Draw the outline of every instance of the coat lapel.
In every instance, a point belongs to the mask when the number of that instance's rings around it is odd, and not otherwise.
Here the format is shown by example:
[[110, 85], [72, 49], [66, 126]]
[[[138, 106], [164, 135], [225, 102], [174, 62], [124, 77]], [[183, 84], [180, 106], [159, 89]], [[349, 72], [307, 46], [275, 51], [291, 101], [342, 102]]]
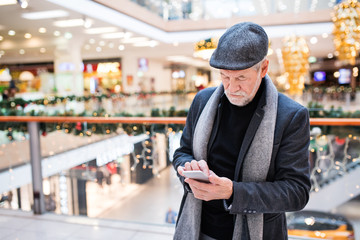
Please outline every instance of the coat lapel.
[[263, 109], [259, 108], [257, 108], [251, 120], [248, 128], [245, 134], [244, 138], [237, 161], [235, 170], [234, 181], [240, 181], [241, 179], [241, 167], [245, 156], [250, 146], [252, 141], [264, 115], [264, 113]]

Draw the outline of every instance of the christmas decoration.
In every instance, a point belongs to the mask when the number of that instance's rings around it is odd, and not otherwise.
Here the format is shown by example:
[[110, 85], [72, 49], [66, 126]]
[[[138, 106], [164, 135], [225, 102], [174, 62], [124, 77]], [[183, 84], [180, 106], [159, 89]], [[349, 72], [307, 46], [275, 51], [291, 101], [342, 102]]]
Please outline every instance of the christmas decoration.
[[286, 77], [290, 86], [289, 90], [289, 94], [294, 95], [301, 95], [304, 88], [305, 79], [308, 77], [309, 64], [308, 62], [309, 54], [309, 49], [305, 39], [303, 37], [293, 36], [289, 36], [291, 37], [286, 37], [283, 41], [282, 55], [283, 59], [284, 68]]
[[360, 20], [359, 16], [360, 12], [360, 3], [356, 0], [347, 0], [335, 6], [334, 9], [332, 20], [334, 24], [334, 28], [333, 32], [334, 38], [334, 44], [336, 49], [335, 56], [337, 56], [339, 60], [355, 66], [356, 58], [360, 49]]

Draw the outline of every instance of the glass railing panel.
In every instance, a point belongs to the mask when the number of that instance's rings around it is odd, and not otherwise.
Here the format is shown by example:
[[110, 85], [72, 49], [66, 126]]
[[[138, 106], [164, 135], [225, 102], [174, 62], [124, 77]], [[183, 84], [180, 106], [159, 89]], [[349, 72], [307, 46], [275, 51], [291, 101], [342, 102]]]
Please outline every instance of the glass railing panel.
[[322, 187], [339, 177], [344, 175], [355, 168], [360, 166], [360, 126], [312, 126], [311, 131], [311, 141], [309, 149], [309, 158], [311, 169], [312, 190], [317, 191]]
[[20, 209], [26, 211], [31, 211], [33, 202], [32, 195], [32, 188], [31, 183], [32, 181], [30, 168], [26, 168], [25, 165], [29, 163], [30, 155], [30, 149], [28, 141], [29, 137], [27, 130], [27, 123], [21, 122], [0, 122], [0, 198], [0, 208], [13, 209]]

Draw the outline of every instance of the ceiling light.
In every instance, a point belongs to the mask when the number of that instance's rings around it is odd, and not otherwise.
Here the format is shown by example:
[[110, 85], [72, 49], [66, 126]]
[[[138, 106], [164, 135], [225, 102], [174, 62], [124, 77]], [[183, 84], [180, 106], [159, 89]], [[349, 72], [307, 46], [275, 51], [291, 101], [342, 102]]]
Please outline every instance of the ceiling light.
[[133, 44], [134, 47], [154, 47], [158, 45], [159, 43], [157, 41], [153, 40], [152, 41], [138, 42]]
[[5, 53], [5, 51], [1, 50], [0, 51], [0, 55], [4, 55]]
[[330, 53], [326, 56], [330, 59], [333, 58], [333, 54], [331, 53]]
[[23, 18], [32, 20], [45, 19], [62, 17], [66, 17], [70, 14], [69, 13], [63, 10], [52, 10], [50, 11], [41, 11], [35, 12], [23, 13], [22, 16]]
[[104, 41], [100, 41], [99, 44], [101, 46], [105, 46], [105, 42]]
[[0, 35], [0, 41], [4, 40], [3, 39], [2, 35], [1, 37]]
[[19, 80], [22, 81], [32, 81], [34, 78], [34, 74], [29, 71], [23, 71], [19, 76]]
[[102, 33], [101, 38], [108, 39], [113, 39], [122, 38], [126, 35], [125, 34], [124, 32], [116, 32], [114, 33], [109, 33], [103, 34]]
[[13, 36], [17, 33], [13, 30], [9, 30], [8, 33], [8, 35]]
[[92, 47], [88, 44], [87, 44], [83, 47], [87, 50], [88, 50]]
[[328, 36], [328, 34], [327, 33], [323, 33], [322, 36], [323, 38], [327, 38]]
[[308, 62], [311, 63], [315, 63], [317, 60], [317, 58], [313, 56], [311, 56], [308, 58]]
[[126, 32], [124, 36], [125, 39], [132, 37], [134, 35], [130, 32]]
[[20, 49], [19, 52], [21, 55], [25, 54], [25, 50], [24, 49]]
[[40, 48], [40, 53], [45, 53], [46, 52], [46, 48]]
[[12, 5], [17, 4], [17, 0], [1, 0], [0, 2], [0, 6], [8, 5]]
[[61, 20], [53, 22], [53, 25], [59, 27], [72, 27], [83, 26], [84, 24], [84, 20], [82, 19], [71, 19], [67, 20]]
[[90, 19], [88, 18], [85, 18], [84, 21], [84, 27], [87, 29], [91, 28], [91, 27], [93, 23], [94, 22]]
[[136, 37], [134, 38], [124, 39], [123, 38], [122, 43], [136, 43], [148, 41], [148, 38], [144, 37]]
[[26, 9], [28, 6], [28, 1], [26, 0], [18, 0], [18, 4], [19, 3], [21, 8]]
[[108, 46], [110, 48], [114, 48], [114, 43], [109, 43]]
[[102, 50], [102, 48], [100, 47], [96, 47], [96, 51], [99, 52], [103, 51]]
[[39, 31], [41, 33], [46, 33], [47, 29], [46, 31], [46, 28], [43, 27], [39, 28], [38, 32]]
[[310, 40], [311, 45], [312, 44], [316, 44], [318, 41], [317, 37], [312, 37]]
[[59, 36], [61, 35], [60, 31], [54, 31], [53, 35], [58, 37]]
[[118, 49], [121, 51], [123, 51], [125, 48], [125, 46], [123, 45], [119, 45]]
[[65, 32], [64, 35], [64, 36], [66, 39], [70, 39], [74, 36], [69, 32]]
[[33, 36], [29, 33], [26, 33], [24, 36], [24, 38], [29, 39]]
[[117, 28], [115, 27], [103, 27], [99, 28], [94, 28], [86, 29], [84, 32], [87, 34], [96, 34], [109, 33], [117, 31]]
[[90, 39], [89, 42], [90, 44], [94, 44], [95, 43], [95, 39]]

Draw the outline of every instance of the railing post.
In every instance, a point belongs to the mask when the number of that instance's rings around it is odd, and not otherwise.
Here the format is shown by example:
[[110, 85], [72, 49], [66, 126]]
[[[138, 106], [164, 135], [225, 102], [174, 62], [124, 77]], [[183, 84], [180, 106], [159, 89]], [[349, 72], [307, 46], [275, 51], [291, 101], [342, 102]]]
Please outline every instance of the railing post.
[[31, 160], [32, 178], [33, 194], [34, 202], [33, 206], [34, 214], [43, 214], [45, 211], [45, 206], [43, 190], [42, 183], [42, 177], [41, 154], [40, 145], [39, 122], [28, 122], [28, 130], [30, 138], [30, 152]]

